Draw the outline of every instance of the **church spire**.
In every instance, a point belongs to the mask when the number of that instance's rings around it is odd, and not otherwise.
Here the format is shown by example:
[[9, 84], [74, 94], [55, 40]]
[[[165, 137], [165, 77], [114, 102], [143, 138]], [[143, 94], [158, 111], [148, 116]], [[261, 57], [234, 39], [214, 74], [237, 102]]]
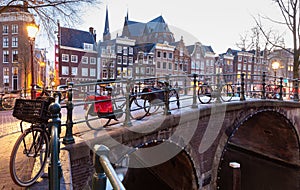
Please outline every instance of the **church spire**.
[[108, 10], [108, 9], [107, 5], [106, 7], [106, 12], [105, 25], [103, 35], [103, 41], [110, 40], [111, 38], [109, 26]]

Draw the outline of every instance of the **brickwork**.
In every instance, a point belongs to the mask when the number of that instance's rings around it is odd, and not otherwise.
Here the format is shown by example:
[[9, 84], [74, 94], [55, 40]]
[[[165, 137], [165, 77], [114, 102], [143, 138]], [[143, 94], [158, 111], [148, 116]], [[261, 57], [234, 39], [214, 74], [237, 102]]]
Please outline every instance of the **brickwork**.
[[[259, 101], [257, 102], [242, 102], [226, 104], [216, 104], [209, 107], [205, 107], [198, 110], [187, 108], [182, 108], [180, 114], [176, 113], [165, 117], [157, 116], [153, 116], [151, 120], [135, 123], [133, 121], [133, 126], [129, 128], [117, 127], [113, 130], [92, 132], [81, 134], [87, 143], [85, 147], [91, 147], [95, 144], [104, 144], [110, 147], [112, 153], [111, 158], [117, 157], [121, 148], [117, 145], [113, 145], [109, 143], [114, 139], [118, 142], [129, 147], [134, 147], [143, 146], [146, 142], [167, 140], [182, 148], [189, 156], [192, 164], [196, 171], [199, 186], [205, 189], [216, 188], [216, 179], [219, 162], [228, 138], [237, 127], [253, 114], [258, 114], [263, 111], [272, 110], [281, 114], [292, 122], [298, 132], [300, 128], [299, 123], [300, 115], [296, 113], [300, 112], [300, 105], [292, 102]], [[185, 134], [193, 133], [192, 137], [189, 142], [185, 142]], [[146, 127], [149, 132], [145, 133], [134, 132]], [[81, 178], [79, 184], [86, 183], [88, 176]], [[87, 160], [80, 161], [78, 165], [84, 165], [88, 167]], [[193, 131], [193, 125], [197, 125], [195, 131]], [[77, 174], [73, 174], [75, 177]], [[78, 172], [79, 170], [74, 170]]]

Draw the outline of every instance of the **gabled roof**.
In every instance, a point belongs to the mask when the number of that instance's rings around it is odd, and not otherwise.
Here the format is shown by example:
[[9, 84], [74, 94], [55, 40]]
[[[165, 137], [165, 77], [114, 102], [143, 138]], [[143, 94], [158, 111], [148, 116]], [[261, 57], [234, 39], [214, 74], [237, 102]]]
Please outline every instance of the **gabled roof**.
[[160, 16], [146, 23], [139, 22], [128, 20], [128, 17], [125, 17], [125, 26], [123, 27], [127, 27], [128, 31], [129, 31], [131, 36], [135, 36], [137, 37], [141, 36], [155, 32], [170, 32], [170, 31], [162, 16]]
[[205, 53], [206, 51], [206, 53], [209, 52], [214, 53], [214, 52], [211, 46], [209, 46], [203, 45], [202, 47]]
[[190, 55], [194, 52], [195, 46], [196, 45], [188, 45], [190, 46], [186, 46], [186, 48], [188, 51]]
[[140, 51], [144, 51], [142, 52], [148, 53], [152, 52], [153, 54], [154, 50], [154, 49], [156, 45], [156, 43], [147, 43], [143, 44], [139, 44], [139, 45], [134, 47], [134, 53], [138, 53]]
[[93, 44], [95, 44], [95, 40], [93, 34], [90, 33], [90, 32], [74, 29], [62, 27], [60, 27], [61, 37], [61, 46], [65, 46], [75, 48], [84, 49], [84, 43]]

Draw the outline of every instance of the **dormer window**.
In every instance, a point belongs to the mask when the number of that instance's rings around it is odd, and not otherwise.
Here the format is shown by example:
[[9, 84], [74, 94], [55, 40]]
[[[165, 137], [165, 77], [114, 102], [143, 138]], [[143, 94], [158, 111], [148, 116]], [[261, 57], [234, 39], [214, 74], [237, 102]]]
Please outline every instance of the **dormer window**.
[[93, 44], [84, 43], [84, 50], [93, 50]]

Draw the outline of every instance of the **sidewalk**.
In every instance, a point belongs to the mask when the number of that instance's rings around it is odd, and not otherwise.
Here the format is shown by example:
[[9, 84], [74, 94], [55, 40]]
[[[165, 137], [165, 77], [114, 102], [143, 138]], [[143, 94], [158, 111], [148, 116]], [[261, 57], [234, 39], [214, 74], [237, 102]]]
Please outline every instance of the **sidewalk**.
[[[13, 182], [10, 175], [9, 166], [10, 155], [16, 140], [20, 134], [19, 132], [16, 133], [14, 132], [10, 134], [5, 134], [4, 136], [0, 136], [0, 142], [1, 146], [0, 151], [0, 190], [4, 190], [8, 189], [15, 190], [47, 190], [50, 188], [48, 187], [49, 179], [47, 178], [40, 178], [37, 183], [36, 183], [32, 186], [28, 188], [20, 187]], [[71, 169], [69, 153], [67, 150], [63, 150], [63, 147], [60, 153], [60, 159], [62, 167], [63, 172], [63, 176], [61, 179], [61, 185], [60, 189], [63, 190], [72, 190], [72, 184]], [[45, 172], [48, 172], [48, 166], [45, 167]], [[65, 145], [61, 144], [61, 148]]]

